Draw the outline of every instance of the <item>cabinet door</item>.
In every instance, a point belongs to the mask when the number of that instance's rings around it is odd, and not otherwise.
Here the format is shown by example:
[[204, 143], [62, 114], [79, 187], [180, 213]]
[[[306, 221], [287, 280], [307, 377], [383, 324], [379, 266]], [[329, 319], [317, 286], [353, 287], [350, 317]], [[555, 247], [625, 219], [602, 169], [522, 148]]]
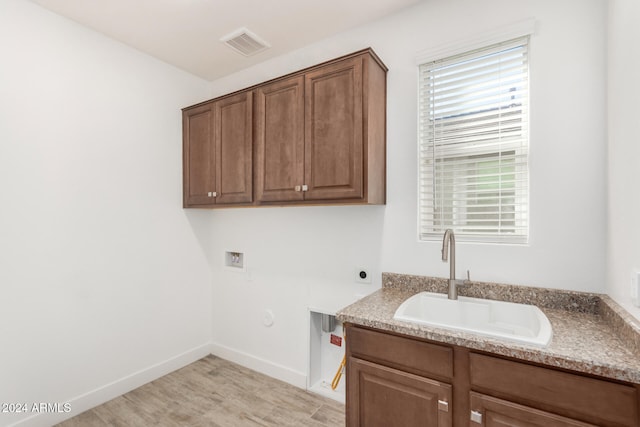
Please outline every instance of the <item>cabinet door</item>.
[[469, 426], [502, 427], [596, 427], [595, 425], [582, 422], [525, 406], [506, 401], [477, 393], [471, 391], [471, 410]]
[[305, 183], [308, 188], [304, 196], [306, 200], [353, 199], [363, 198], [363, 72], [362, 57], [357, 57], [323, 67], [305, 75]]
[[215, 203], [215, 199], [209, 196], [216, 188], [216, 178], [214, 169], [215, 159], [215, 153], [213, 141], [214, 111], [213, 102], [201, 106], [186, 110], [183, 113], [183, 206], [209, 205]]
[[244, 92], [215, 102], [215, 120], [214, 124], [215, 132], [215, 162], [216, 204], [248, 203], [252, 201], [252, 92]]
[[291, 201], [304, 199], [301, 189], [304, 182], [304, 79], [301, 75], [258, 88], [256, 92], [256, 133], [255, 138], [256, 148], [255, 169], [256, 197], [257, 201]]
[[[508, 397], [509, 400], [532, 406], [543, 408], [548, 411], [571, 417], [579, 417], [600, 426], [638, 427], [638, 392], [636, 387], [595, 378], [590, 378], [582, 375], [545, 368], [473, 352], [469, 354], [471, 387], [477, 390], [489, 391], [492, 395]], [[503, 375], [506, 371], [510, 375]]]
[[347, 426], [352, 427], [444, 427], [452, 425], [451, 386], [447, 384], [351, 357], [347, 369]]

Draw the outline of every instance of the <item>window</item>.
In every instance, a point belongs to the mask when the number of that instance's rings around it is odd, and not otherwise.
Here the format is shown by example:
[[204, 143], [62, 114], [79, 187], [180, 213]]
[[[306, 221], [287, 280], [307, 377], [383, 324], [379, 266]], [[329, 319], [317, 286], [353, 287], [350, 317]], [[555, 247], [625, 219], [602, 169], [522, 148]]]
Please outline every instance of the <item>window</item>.
[[447, 228], [453, 229], [460, 240], [492, 242], [527, 243], [528, 237], [528, 36], [459, 55], [419, 65], [419, 148], [420, 152], [419, 183], [419, 232], [421, 240], [439, 239]]

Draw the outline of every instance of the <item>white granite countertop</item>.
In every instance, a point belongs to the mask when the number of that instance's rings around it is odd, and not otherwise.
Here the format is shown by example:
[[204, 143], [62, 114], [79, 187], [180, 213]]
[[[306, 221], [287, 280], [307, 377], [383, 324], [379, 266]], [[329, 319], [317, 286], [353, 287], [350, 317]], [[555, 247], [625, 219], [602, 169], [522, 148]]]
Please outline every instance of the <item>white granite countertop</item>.
[[461, 295], [517, 302], [525, 302], [536, 305], [546, 314], [553, 328], [553, 337], [549, 346], [543, 348], [521, 344], [484, 336], [394, 320], [393, 315], [400, 304], [411, 296], [422, 291], [443, 292], [446, 281], [441, 279], [383, 273], [383, 288], [337, 312], [337, 316], [340, 321], [421, 338], [438, 342], [456, 345], [537, 363], [634, 383], [640, 383], [640, 323], [605, 295], [482, 283], [474, 283], [466, 293], [461, 287]]

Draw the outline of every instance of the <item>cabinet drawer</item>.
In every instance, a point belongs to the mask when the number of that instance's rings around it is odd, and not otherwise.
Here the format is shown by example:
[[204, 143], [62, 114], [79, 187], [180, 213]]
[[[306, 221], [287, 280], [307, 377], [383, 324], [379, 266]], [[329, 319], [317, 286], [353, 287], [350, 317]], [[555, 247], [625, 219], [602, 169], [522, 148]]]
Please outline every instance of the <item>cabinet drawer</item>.
[[638, 426], [638, 402], [637, 391], [634, 387], [554, 370], [472, 353], [470, 357], [470, 380], [472, 389], [478, 390], [530, 406], [603, 425]]
[[346, 339], [348, 351], [356, 357], [372, 361], [425, 376], [434, 376], [448, 379], [453, 377], [453, 348], [411, 339], [354, 327], [348, 327]]
[[477, 393], [471, 392], [471, 396], [470, 403], [472, 411], [481, 415], [481, 419], [473, 418], [470, 427], [477, 425], [483, 425], [487, 427], [525, 427], [534, 425], [538, 426], [561, 427], [598, 427], [593, 424], [586, 423], [532, 408]]

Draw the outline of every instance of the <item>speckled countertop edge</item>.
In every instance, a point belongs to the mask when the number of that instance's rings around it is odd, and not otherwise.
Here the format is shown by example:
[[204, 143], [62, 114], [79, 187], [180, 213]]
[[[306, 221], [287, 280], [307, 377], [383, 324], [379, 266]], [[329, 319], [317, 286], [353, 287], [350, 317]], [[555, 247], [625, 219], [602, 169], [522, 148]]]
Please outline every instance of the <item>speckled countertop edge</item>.
[[640, 322], [634, 317], [614, 301], [607, 295], [601, 295], [600, 313], [608, 324], [612, 327], [617, 334], [633, 354], [640, 356]]
[[551, 344], [545, 348], [508, 342], [478, 335], [393, 320], [393, 315], [398, 306], [410, 296], [423, 291], [446, 293], [446, 279], [383, 273], [383, 288], [336, 313], [340, 321], [483, 351], [546, 365], [629, 382], [640, 383], [640, 359], [637, 354], [640, 347], [640, 325], [635, 319], [606, 295], [480, 282], [474, 282], [460, 288], [460, 295], [531, 304], [539, 306], [550, 320], [554, 333]]

